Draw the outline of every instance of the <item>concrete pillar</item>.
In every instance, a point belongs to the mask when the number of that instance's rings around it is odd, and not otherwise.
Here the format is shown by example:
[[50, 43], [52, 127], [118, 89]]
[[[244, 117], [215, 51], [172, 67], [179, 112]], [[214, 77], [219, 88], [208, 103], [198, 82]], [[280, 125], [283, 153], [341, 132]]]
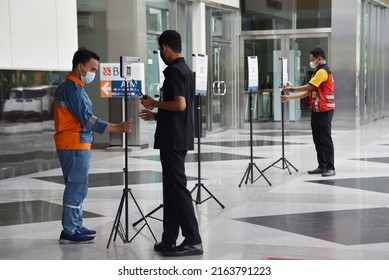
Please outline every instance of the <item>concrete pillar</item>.
[[[107, 54], [108, 62], [114, 63], [119, 61], [120, 56], [135, 56], [140, 57], [145, 66], [147, 65], [147, 45], [146, 10], [146, 0], [140, 0], [134, 1], [132, 0], [106, 0], [107, 22]], [[131, 98], [128, 102], [128, 115], [132, 120], [133, 126], [132, 131], [128, 136], [128, 144], [131, 146], [141, 146], [144, 141], [147, 141], [147, 123], [139, 120], [138, 113], [141, 107], [139, 100]], [[110, 118], [110, 122], [116, 123], [121, 121], [122, 117], [123, 100], [118, 98], [117, 99], [111, 98], [109, 104]], [[110, 140], [110, 145], [122, 145], [122, 135], [117, 133], [111, 133]]]
[[333, 71], [335, 83], [335, 93], [336, 105], [335, 114], [333, 122], [334, 127], [338, 128], [342, 127], [353, 128], [359, 126], [359, 121], [358, 114], [359, 110], [358, 103], [358, 90], [357, 83], [358, 75], [356, 76], [359, 57], [359, 53], [356, 47], [358, 45], [359, 35], [358, 24], [360, 12], [360, 0], [346, 0], [340, 1], [332, 0], [332, 26], [330, 50], [329, 65]]

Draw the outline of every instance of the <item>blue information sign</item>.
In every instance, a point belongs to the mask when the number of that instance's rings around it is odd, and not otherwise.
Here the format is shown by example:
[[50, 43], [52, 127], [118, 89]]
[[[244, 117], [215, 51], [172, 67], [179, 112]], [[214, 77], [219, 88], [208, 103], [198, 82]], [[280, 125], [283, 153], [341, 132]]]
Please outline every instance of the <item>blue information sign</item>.
[[[113, 97], [120, 97], [125, 96], [125, 81], [121, 80], [123, 81], [111, 81], [112, 98]], [[127, 86], [128, 86], [127, 90], [128, 92], [128, 96], [142, 96], [137, 87], [131, 81], [127, 81]], [[140, 89], [141, 87], [141, 81], [136, 81], [137, 84]]]

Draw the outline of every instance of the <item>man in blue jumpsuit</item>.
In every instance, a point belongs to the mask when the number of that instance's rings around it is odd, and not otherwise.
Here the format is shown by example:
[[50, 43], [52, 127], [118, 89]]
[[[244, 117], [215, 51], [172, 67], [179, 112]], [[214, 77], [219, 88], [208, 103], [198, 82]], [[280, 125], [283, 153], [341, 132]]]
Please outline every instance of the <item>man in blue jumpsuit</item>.
[[67, 75], [65, 80], [58, 87], [55, 93], [54, 110], [55, 133], [54, 138], [58, 155], [62, 170], [65, 183], [65, 188], [63, 196], [62, 230], [59, 241], [61, 243], [89, 243], [93, 241], [95, 237], [96, 231], [88, 229], [83, 225], [82, 214], [82, 204], [87, 194], [88, 186], [88, 180], [89, 164], [91, 156], [91, 145], [93, 142], [93, 132], [101, 133], [108, 132], [124, 132], [126, 133], [131, 131], [131, 120], [116, 124], [108, 123], [100, 119], [93, 114], [91, 101], [88, 96], [85, 85], [93, 81], [98, 68], [100, 59], [98, 55], [92, 51], [81, 47], [74, 55], [72, 63], [72, 71]]

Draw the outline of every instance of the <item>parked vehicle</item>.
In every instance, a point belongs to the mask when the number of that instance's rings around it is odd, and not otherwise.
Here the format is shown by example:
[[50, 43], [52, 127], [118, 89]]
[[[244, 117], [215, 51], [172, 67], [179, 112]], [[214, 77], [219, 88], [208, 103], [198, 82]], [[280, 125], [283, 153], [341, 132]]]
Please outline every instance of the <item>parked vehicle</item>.
[[32, 87], [24, 87], [26, 88], [19, 87], [11, 89], [10, 95], [10, 99], [4, 101], [3, 116], [5, 121], [9, 121], [14, 122], [20, 120], [30, 120], [37, 119], [42, 120], [53, 119], [54, 115], [53, 110], [53, 105], [55, 90], [57, 86], [53, 86], [47, 85], [48, 86]]

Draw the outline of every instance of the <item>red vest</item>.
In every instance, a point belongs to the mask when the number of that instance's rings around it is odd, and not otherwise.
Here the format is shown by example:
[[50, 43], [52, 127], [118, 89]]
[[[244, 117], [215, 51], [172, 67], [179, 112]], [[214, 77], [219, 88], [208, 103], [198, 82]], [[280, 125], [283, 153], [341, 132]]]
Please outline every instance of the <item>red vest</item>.
[[321, 69], [325, 70], [328, 74], [328, 79], [322, 83], [314, 90], [310, 92], [310, 97], [309, 102], [311, 106], [313, 112], [324, 112], [336, 109], [335, 108], [334, 85], [333, 75], [329, 67], [325, 63], [315, 72], [313, 76], [317, 73], [317, 71]]

